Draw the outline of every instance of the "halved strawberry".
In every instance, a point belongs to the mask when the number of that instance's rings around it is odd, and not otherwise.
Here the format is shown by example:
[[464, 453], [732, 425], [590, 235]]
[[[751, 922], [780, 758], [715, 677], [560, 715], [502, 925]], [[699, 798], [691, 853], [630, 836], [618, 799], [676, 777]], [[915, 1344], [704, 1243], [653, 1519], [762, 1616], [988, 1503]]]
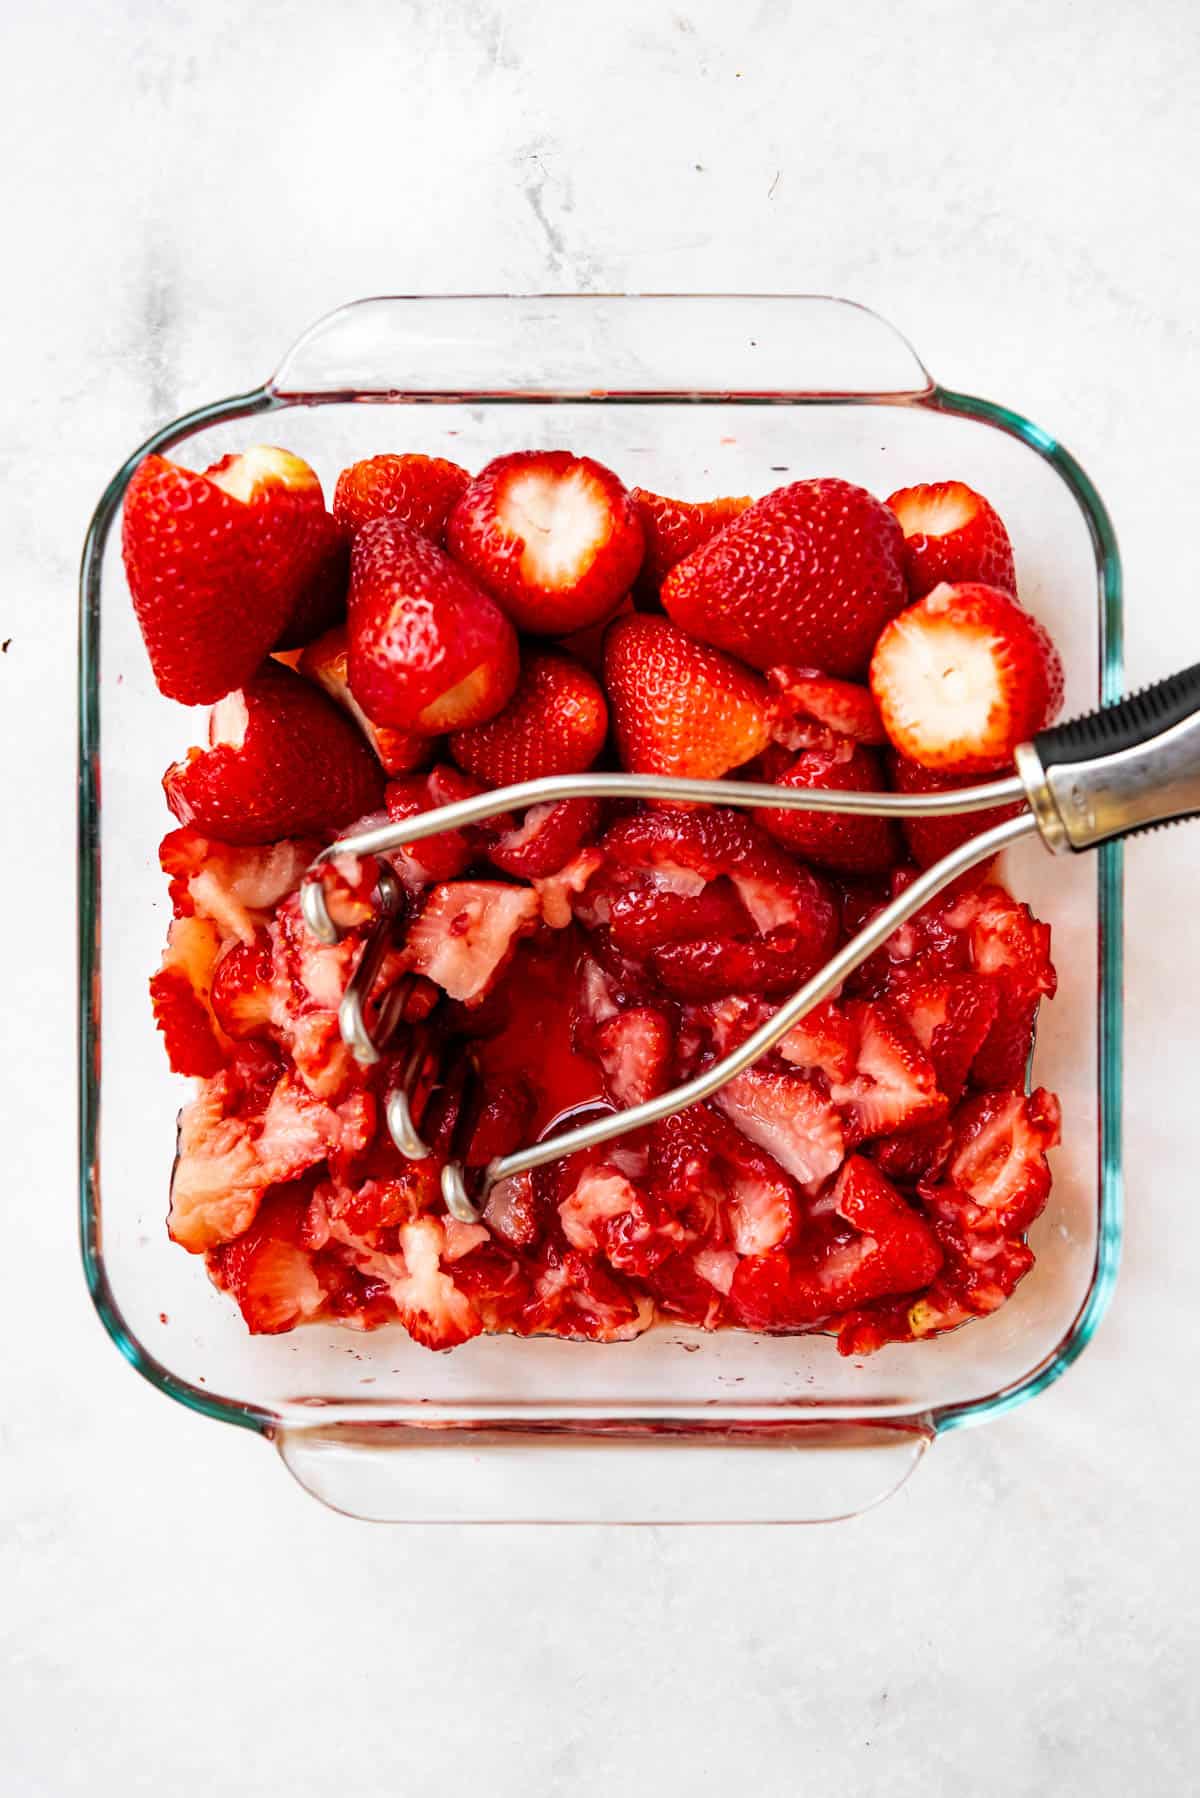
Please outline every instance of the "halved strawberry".
[[352, 547], [348, 624], [350, 685], [357, 700], [374, 722], [431, 736], [486, 721], [502, 709], [516, 686], [519, 662], [515, 630], [493, 599], [450, 557], [409, 525], [376, 519], [357, 530]]
[[608, 710], [600, 684], [581, 664], [562, 654], [540, 653], [525, 656], [515, 690], [504, 708], [491, 720], [451, 734], [448, 745], [455, 762], [493, 788], [537, 778], [582, 772], [592, 765], [604, 744], [608, 726]]
[[860, 1032], [855, 1074], [849, 1080], [830, 1083], [830, 1095], [841, 1113], [847, 1144], [853, 1148], [868, 1138], [917, 1127], [945, 1114], [949, 1102], [938, 1089], [934, 1068], [906, 1020], [886, 1001], [869, 1002], [851, 1001], [845, 1009]]
[[224, 490], [215, 480], [151, 454], [137, 468], [125, 493], [122, 535], [124, 565], [137, 618], [160, 692], [185, 704], [211, 703], [244, 683], [273, 646], [286, 622], [296, 596], [274, 570], [276, 542], [263, 528], [262, 512]]
[[1061, 1109], [1057, 1098], [1041, 1087], [1028, 1096], [1021, 1092], [988, 1092], [966, 1102], [955, 1115], [952, 1151], [946, 1170], [938, 1181], [921, 1185], [922, 1196], [933, 1209], [974, 1230], [999, 1232], [1009, 1236], [1024, 1232], [1044, 1207], [1052, 1179], [1045, 1154], [1061, 1140]]
[[643, 556], [643, 533], [636, 502], [615, 474], [594, 460], [563, 451], [529, 451], [497, 457], [472, 481], [453, 509], [445, 529], [448, 548], [498, 599], [520, 630], [558, 636], [579, 630], [607, 616], [631, 587]]
[[528, 888], [509, 886], [497, 882], [473, 881], [434, 886], [408, 933], [407, 946], [411, 966], [444, 989], [451, 997], [470, 1006], [480, 1004], [515, 949], [517, 940], [535, 927], [540, 913], [537, 895]]
[[[1021, 801], [979, 812], [901, 819], [901, 829], [913, 858], [921, 868], [930, 867], [969, 839], [1019, 814], [1024, 808]], [[889, 752], [887, 767], [891, 784], [900, 793], [923, 793], [940, 792], [977, 784], [979, 775], [934, 773], [894, 751]]]
[[214, 924], [206, 918], [194, 915], [176, 917], [170, 926], [161, 966], [149, 983], [155, 1022], [162, 1032], [169, 1064], [175, 1073], [205, 1077], [215, 1075], [226, 1061], [228, 1045], [223, 1042], [212, 1002], [213, 973], [221, 947], [221, 938]]
[[470, 482], [470, 473], [452, 461], [417, 453], [377, 455], [354, 463], [340, 472], [335, 488], [332, 507], [334, 518], [352, 534], [370, 521], [382, 518], [405, 524], [438, 543], [450, 512]]
[[869, 745], [881, 745], [888, 740], [869, 688], [860, 683], [841, 680], [815, 669], [775, 666], [766, 671], [772, 692], [770, 705], [771, 733], [774, 741], [794, 750], [831, 746], [831, 739], [844, 737]]
[[759, 500], [670, 571], [662, 586], [662, 600], [670, 619], [697, 637], [762, 669], [782, 664], [807, 664], [835, 675], [852, 677], [864, 674], [879, 630], [903, 606], [906, 596], [901, 562], [902, 532], [892, 513], [867, 491], [843, 480], [819, 479], [791, 483]]
[[[822, 866], [858, 872], [873, 872], [891, 868], [899, 858], [895, 828], [885, 817], [828, 812], [763, 809], [759, 815], [761, 824], [774, 838], [795, 853]], [[876, 753], [863, 745], [844, 737], [835, 739], [830, 747], [804, 749], [793, 759], [786, 759], [786, 752], [776, 750], [768, 760], [773, 785], [789, 790], [815, 789], [823, 791], [878, 792], [884, 788], [883, 771]], [[774, 756], [780, 756], [783, 766], [775, 773]]]
[[891, 621], [881, 633], [870, 662], [870, 685], [890, 740], [901, 755], [940, 773], [988, 772], [1008, 765], [1018, 744], [1028, 740], [1050, 721], [1061, 703], [1063, 684], [1061, 661], [1045, 630], [1008, 593], [983, 584], [941, 585]]
[[728, 657], [704, 645], [664, 618], [640, 614], [619, 618], [610, 628], [605, 641], [604, 681], [612, 709], [613, 724], [621, 765], [629, 771], [715, 779], [758, 755], [768, 742], [767, 692], [761, 680]]
[[313, 685], [279, 664], [270, 665], [213, 709], [208, 750], [191, 749], [186, 760], [170, 767], [162, 780], [168, 803], [178, 820], [234, 844], [268, 843], [284, 837], [331, 832], [378, 807], [382, 799], [383, 777], [377, 761], [355, 726]]
[[241, 1039], [263, 1033], [270, 1024], [273, 970], [271, 942], [264, 936], [252, 944], [234, 943], [221, 957], [214, 970], [212, 986], [212, 1008], [225, 1034], [233, 1039]]
[[762, 1331], [808, 1330], [850, 1306], [858, 1306], [894, 1293], [919, 1291], [934, 1279], [942, 1264], [942, 1251], [931, 1228], [903, 1199], [870, 1161], [853, 1155], [844, 1164], [833, 1192], [833, 1211], [855, 1232], [848, 1239], [825, 1224], [812, 1230], [794, 1251], [780, 1248], [740, 1261], [730, 1291], [730, 1308], [739, 1321]]
[[347, 627], [340, 624], [308, 644], [298, 662], [297, 671], [320, 686], [336, 704], [353, 717], [374, 749], [385, 771], [391, 775], [405, 774], [424, 765], [433, 753], [434, 741], [426, 735], [376, 724], [367, 716], [350, 689], [348, 668], [349, 652]]
[[921, 598], [941, 582], [980, 582], [1016, 594], [1012, 546], [1002, 519], [986, 499], [961, 481], [947, 481], [899, 489], [886, 502], [898, 519], [904, 535], [904, 565], [909, 592], [914, 599]]
[[640, 517], [645, 541], [645, 554], [640, 578], [655, 591], [668, 572], [679, 562], [707, 541], [752, 503], [750, 496], [725, 497], [699, 502], [679, 500], [636, 487], [631, 490]]
[[[464, 872], [481, 851], [480, 833], [454, 829], [430, 835], [388, 852], [390, 861], [412, 886], [449, 880]], [[454, 768], [440, 763], [428, 772], [389, 782], [385, 792], [388, 817], [396, 823], [483, 792], [480, 782]]]

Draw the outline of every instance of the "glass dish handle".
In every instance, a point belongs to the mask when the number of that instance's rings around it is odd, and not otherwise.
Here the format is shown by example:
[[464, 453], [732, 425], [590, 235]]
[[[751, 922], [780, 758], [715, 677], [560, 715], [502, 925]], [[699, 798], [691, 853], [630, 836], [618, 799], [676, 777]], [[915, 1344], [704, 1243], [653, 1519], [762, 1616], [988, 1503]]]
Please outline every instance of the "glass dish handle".
[[891, 1423], [819, 1422], [684, 1423], [499, 1424], [289, 1424], [274, 1431], [277, 1449], [290, 1472], [307, 1491], [332, 1509], [363, 1520], [398, 1522], [725, 1523], [822, 1522], [855, 1516], [887, 1498], [906, 1481], [934, 1437], [930, 1418]]
[[774, 400], [909, 398], [932, 393], [933, 380], [904, 336], [879, 315], [853, 302], [826, 296], [620, 295], [371, 297], [342, 307], [316, 322], [291, 346], [264, 391], [277, 402], [316, 403], [352, 399], [402, 400], [567, 399], [587, 401], [631, 397]]

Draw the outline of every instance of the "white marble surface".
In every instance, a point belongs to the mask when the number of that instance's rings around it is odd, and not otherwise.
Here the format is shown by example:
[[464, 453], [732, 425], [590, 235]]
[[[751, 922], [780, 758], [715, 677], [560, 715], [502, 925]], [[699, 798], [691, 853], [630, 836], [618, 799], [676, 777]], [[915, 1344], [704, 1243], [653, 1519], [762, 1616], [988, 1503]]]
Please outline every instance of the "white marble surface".
[[1079, 1366], [1046, 1397], [1000, 1423], [942, 1442], [900, 1497], [857, 1523], [819, 1531], [388, 1531], [328, 1515], [292, 1485], [262, 1442], [173, 1408], [126, 1369], [94, 1319], [75, 1263], [72, 1118], [73, 573], [96, 492], [134, 441], [183, 406], [259, 379], [299, 327], [343, 299], [375, 291], [567, 288], [833, 290], [874, 304], [909, 332], [942, 379], [1011, 402], [1056, 429], [1093, 473], [1115, 514], [1127, 565], [1131, 675], [1143, 678], [1198, 655], [1194, 521], [1200, 462], [1195, 163], [1200, 24], [1190, 0], [787, 4], [785, 0], [615, 0], [587, 9], [549, 0], [65, 3], [4, 9], [0, 107], [6, 281], [0, 633], [5, 827], [3, 1192], [8, 1346], [0, 1382], [0, 1791], [10, 1798], [434, 1792], [534, 1793], [888, 1791], [892, 1797], [1193, 1790], [1198, 1742], [1196, 1308], [1195, 1113], [1198, 835], [1176, 830], [1134, 845], [1129, 876], [1129, 1227], [1125, 1275], [1109, 1320]]

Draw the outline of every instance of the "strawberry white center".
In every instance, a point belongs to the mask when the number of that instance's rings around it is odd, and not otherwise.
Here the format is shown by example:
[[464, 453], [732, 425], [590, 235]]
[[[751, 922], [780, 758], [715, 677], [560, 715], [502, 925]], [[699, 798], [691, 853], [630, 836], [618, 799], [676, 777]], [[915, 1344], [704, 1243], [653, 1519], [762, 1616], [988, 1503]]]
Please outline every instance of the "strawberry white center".
[[894, 502], [894, 510], [905, 536], [923, 535], [931, 537], [947, 536], [965, 527], [975, 516], [977, 505], [975, 497], [967, 487], [959, 483], [949, 483], [939, 491], [931, 492], [918, 490]]
[[610, 506], [585, 469], [577, 466], [559, 477], [535, 470], [512, 477], [500, 499], [496, 512], [502, 527], [525, 540], [520, 570], [530, 583], [554, 587], [577, 578], [589, 566], [611, 531]]
[[244, 696], [240, 691], [234, 691], [223, 698], [212, 708], [209, 726], [210, 747], [227, 746], [239, 749], [244, 743], [248, 720], [248, 710]]
[[259, 496], [259, 490], [264, 486], [281, 486], [302, 491], [317, 485], [317, 477], [306, 462], [287, 451], [272, 446], [257, 446], [227, 460], [227, 465], [211, 473], [208, 478], [229, 496], [243, 503], [250, 503]]

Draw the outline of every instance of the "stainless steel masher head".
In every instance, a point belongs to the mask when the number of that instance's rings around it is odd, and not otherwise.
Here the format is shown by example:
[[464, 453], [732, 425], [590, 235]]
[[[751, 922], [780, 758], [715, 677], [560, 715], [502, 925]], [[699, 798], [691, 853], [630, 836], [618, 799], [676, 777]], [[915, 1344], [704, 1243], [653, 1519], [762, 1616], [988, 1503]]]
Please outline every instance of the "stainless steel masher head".
[[[1015, 774], [985, 784], [926, 794], [793, 790], [759, 782], [695, 780], [600, 771], [529, 781], [344, 837], [321, 852], [306, 874], [300, 897], [307, 924], [322, 941], [335, 942], [339, 934], [326, 905], [320, 869], [339, 855], [379, 856], [438, 832], [477, 825], [496, 815], [551, 801], [585, 797], [681, 801], [750, 808], [763, 807], [900, 817], [957, 815], [1021, 803], [1021, 813], [973, 837], [916, 878], [737, 1048], [692, 1078], [658, 1097], [567, 1130], [491, 1162], [469, 1185], [461, 1161], [452, 1152], [442, 1169], [442, 1192], [451, 1215], [477, 1222], [490, 1189], [500, 1181], [640, 1129], [707, 1098], [765, 1054], [903, 924], [959, 875], [1024, 837], [1038, 835], [1050, 853], [1080, 853], [1108, 842], [1200, 814], [1200, 663], [1119, 702], [1049, 729], [1015, 750]], [[394, 873], [381, 862], [377, 918], [339, 1011], [342, 1035], [360, 1062], [372, 1062], [396, 1033], [405, 1002], [390, 991], [381, 998], [373, 1034], [367, 1027], [364, 1010], [399, 913], [400, 889]], [[387, 1124], [398, 1149], [414, 1159], [431, 1153], [413, 1123], [414, 1084], [430, 1077], [429, 1061], [414, 1051], [386, 1104]]]

